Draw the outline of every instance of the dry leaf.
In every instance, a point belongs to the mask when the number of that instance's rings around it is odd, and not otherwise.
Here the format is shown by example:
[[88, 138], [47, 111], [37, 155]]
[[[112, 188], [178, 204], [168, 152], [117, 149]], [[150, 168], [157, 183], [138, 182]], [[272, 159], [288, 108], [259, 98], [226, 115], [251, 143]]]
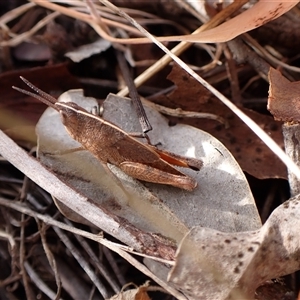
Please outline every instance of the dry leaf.
[[225, 233], [207, 228], [195, 227], [186, 235], [177, 252], [176, 264], [169, 276], [169, 280], [184, 292], [190, 300], [211, 299], [252, 299], [256, 288], [267, 280], [290, 274], [300, 269], [299, 260], [300, 252], [299, 231], [300, 221], [299, 217], [300, 211], [300, 196], [298, 195], [278, 207], [271, 215], [265, 224], [257, 231], [234, 233]]
[[268, 105], [268, 109], [273, 115], [275, 120], [278, 120], [286, 122], [300, 122], [300, 82], [291, 82], [283, 76], [281, 74], [279, 71], [272, 68], [270, 68], [269, 75], [269, 81], [270, 85], [269, 90]]
[[[85, 151], [61, 156], [41, 156], [41, 160], [55, 171], [58, 176], [109, 212], [109, 214], [121, 217], [120, 227], [131, 224], [136, 228], [144, 232], [155, 233], [155, 239], [165, 236], [177, 242], [181, 241], [188, 228], [199, 225], [230, 232], [249, 230], [255, 230], [261, 226], [260, 219], [248, 184], [239, 166], [225, 147], [213, 137], [206, 133], [188, 126], [180, 125], [169, 127], [164, 118], [153, 109], [146, 109], [147, 114], [154, 129], [149, 135], [153, 144], [160, 144], [166, 149], [182, 155], [195, 156], [204, 160], [204, 165], [199, 173], [183, 170], [198, 181], [199, 186], [194, 192], [187, 192], [173, 187], [148, 183], [143, 184], [121, 172], [117, 167], [111, 167], [112, 171], [121, 179], [126, 189], [132, 193], [133, 197], [128, 200], [121, 194], [107, 190], [113, 185], [110, 177], [103, 173], [101, 165], [95, 158]], [[79, 146], [66, 133], [60, 121], [59, 114], [51, 109], [47, 109], [37, 126], [38, 130], [40, 152], [68, 149]], [[110, 95], [104, 103], [104, 118], [114, 123], [129, 132], [138, 132], [140, 127], [131, 103], [126, 99]], [[87, 104], [90, 108], [94, 105], [75, 91], [70, 91], [60, 97], [71, 100], [88, 109]], [[151, 261], [146, 263], [151, 270], [155, 267], [155, 274], [162, 279], [166, 279], [166, 271], [164, 266]], [[163, 246], [166, 240], [162, 239], [162, 244], [156, 249], [162, 257], [173, 258], [173, 253], [168, 252], [168, 248]], [[124, 236], [119, 236], [119, 232], [115, 232], [114, 236], [122, 240]], [[134, 243], [127, 240], [128, 246]], [[71, 93], [77, 93], [76, 97]], [[141, 237], [140, 233], [137, 238]]]
[[[188, 126], [179, 125], [170, 128], [164, 118], [155, 111], [147, 108], [147, 114], [154, 129], [149, 135], [153, 144], [161, 144], [163, 148], [178, 154], [198, 157], [204, 160], [204, 167], [198, 172], [182, 170], [187, 174], [198, 181], [199, 186], [194, 192], [187, 192], [173, 187], [156, 184], [146, 183], [142, 184], [123, 173], [116, 167], [111, 166], [112, 171], [124, 181], [124, 186], [135, 195], [132, 199], [126, 199], [118, 187], [113, 188], [113, 198], [111, 190], [113, 183], [96, 159], [86, 151], [77, 152], [65, 155], [44, 156], [43, 152], [50, 152], [78, 147], [78, 143], [71, 139], [64, 129], [58, 113], [49, 108], [39, 122], [37, 128], [39, 139], [39, 150], [42, 162], [54, 170], [68, 182], [86, 196], [96, 201], [111, 212], [129, 221], [142, 230], [153, 232], [158, 232], [175, 240], [180, 241], [188, 228], [197, 225], [201, 225], [227, 231], [237, 231], [254, 229], [260, 227], [260, 220], [247, 182], [240, 168], [226, 148], [215, 139], [206, 133]], [[140, 126], [130, 102], [125, 99], [110, 95], [104, 104], [104, 119], [113, 122], [128, 132], [139, 132]], [[60, 97], [77, 103], [89, 110], [94, 104], [77, 91], [71, 91]], [[145, 189], [144, 185], [149, 189]]]

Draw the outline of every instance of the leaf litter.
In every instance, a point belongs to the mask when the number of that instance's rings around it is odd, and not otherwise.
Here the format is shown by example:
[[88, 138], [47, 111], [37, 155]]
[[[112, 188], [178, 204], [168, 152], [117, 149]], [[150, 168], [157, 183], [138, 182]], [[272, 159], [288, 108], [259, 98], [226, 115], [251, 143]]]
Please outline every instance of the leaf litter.
[[[168, 187], [134, 181], [112, 166], [112, 171], [119, 176], [126, 187], [137, 194], [129, 200], [124, 200], [122, 193], [117, 187], [111, 190], [111, 184], [104, 174], [100, 175], [101, 166], [83, 153], [73, 153], [69, 155], [42, 155], [49, 150], [58, 151], [67, 141], [67, 135], [56, 139], [59, 132], [63, 132], [63, 127], [53, 127], [61, 121], [54, 118], [40, 133], [39, 153], [42, 162], [55, 173], [52, 178], [59, 190], [42, 175], [46, 171], [41, 164], [28, 160], [23, 152], [1, 135], [1, 154], [25, 174], [61, 200], [59, 207], [69, 218], [100, 229], [142, 253], [165, 258], [169, 261], [163, 265], [148, 258], [144, 262], [153, 273], [149, 273], [135, 262], [135, 266], [167, 289], [179, 299], [205, 299], [209, 297], [216, 299], [253, 297], [256, 288], [270, 279], [297, 271], [298, 246], [292, 229], [296, 227], [297, 196], [277, 208], [261, 228], [256, 207], [247, 182], [239, 167], [258, 178], [286, 178], [285, 168], [257, 138], [228, 110], [218, 103], [215, 98], [195, 84], [181, 70], [174, 68], [169, 78], [178, 86], [176, 90], [163, 96], [151, 98], [164, 105], [191, 111], [209, 112], [229, 120], [229, 129], [215, 121], [184, 119], [185, 123], [204, 129], [225, 144], [238, 161], [239, 166], [228, 150], [217, 140], [205, 132], [183, 125], [169, 126], [158, 114], [147, 109], [156, 130], [151, 135], [151, 141], [173, 152], [199, 157], [204, 160], [204, 167], [197, 173], [186, 171], [191, 176], [195, 176], [199, 185], [198, 189], [191, 193]], [[187, 36], [185, 40], [197, 38], [208, 39], [211, 43], [221, 38], [227, 40], [279, 16], [298, 3], [269, 3], [260, 0], [256, 5], [212, 30], [192, 36]], [[86, 7], [103, 12], [98, 4], [80, 3], [80, 10], [71, 5], [66, 7], [46, 1], [40, 4], [86, 22], [110, 41], [119, 42], [120, 38], [110, 37], [101, 28], [102, 24], [81, 11]], [[115, 114], [114, 122], [120, 122], [119, 126], [129, 126], [127, 130], [139, 129], [132, 119], [133, 113], [124, 108], [126, 100], [110, 95], [104, 103], [104, 116], [108, 119]], [[243, 111], [258, 123], [282, 147], [281, 123], [275, 122], [268, 116], [251, 111], [243, 107]], [[220, 75], [215, 84], [227, 94], [221, 72], [225, 73], [220, 64], [223, 58], [219, 56], [214, 62], [215, 71], [203, 75], [214, 80], [214, 74]], [[13, 34], [1, 42], [2, 47], [18, 44], [37, 32], [37, 28], [18, 35]], [[33, 8], [33, 2], [4, 16], [0, 22], [7, 22]], [[246, 76], [232, 65], [227, 71], [233, 79], [235, 71], [241, 79]], [[24, 198], [31, 203], [37, 198], [45, 200], [41, 190], [35, 188], [39, 196]], [[92, 52], [86, 54], [83, 62], [97, 58], [91, 42]], [[7, 177], [2, 185], [1, 196], [10, 197], [6, 187]], [[44, 132], [50, 143], [43, 149], [42, 141]], [[246, 75], [249, 86], [259, 79]], [[133, 36], [137, 30], [121, 25], [122, 30], [129, 30]], [[93, 281], [102, 295], [110, 294]], [[287, 118], [293, 119], [294, 111], [286, 111]], [[102, 15], [105, 24], [114, 24], [106, 22], [112, 15]], [[54, 46], [55, 39], [48, 39], [48, 48]], [[39, 129], [46, 115], [51, 113], [47, 110], [38, 124]], [[37, 285], [45, 294], [50, 295], [41, 285], [37, 280]], [[127, 42], [137, 43], [142, 40], [127, 38]], [[164, 84], [152, 71], [153, 80]], [[51, 20], [54, 16], [43, 18], [44, 25]], [[25, 264], [28, 274], [33, 274], [26, 260]], [[264, 16], [258, 23], [254, 20], [260, 14]], [[258, 52], [268, 62], [270, 56], [264, 56], [264, 52]], [[243, 91], [237, 89], [234, 95], [243, 95]], [[290, 88], [283, 95], [289, 100]], [[285, 78], [272, 86], [278, 88]], [[210, 6], [210, 15], [218, 13]], [[101, 52], [101, 56], [106, 56], [110, 49]], [[252, 39], [245, 39], [251, 49]], [[224, 34], [224, 26], [232, 29]], [[292, 75], [283, 71], [284, 75], [291, 79]], [[172, 118], [172, 123], [184, 120]], [[28, 78], [41, 88], [40, 83]], [[16, 79], [7, 85], [16, 85]], [[289, 178], [292, 190], [293, 184], [289, 172]], [[268, 74], [260, 74], [261, 78], [266, 78]], [[51, 48], [51, 56], [57, 55]], [[28, 188], [25, 184], [22, 196]], [[271, 256], [265, 257], [266, 250]], [[202, 72], [211, 68], [201, 68]], [[74, 204], [67, 192], [72, 195]], [[148, 56], [141, 60], [147, 62]], [[31, 292], [26, 288], [27, 296]], [[31, 100], [30, 107], [35, 107]], [[26, 279], [22, 277], [27, 288]], [[231, 88], [235, 87], [231, 80]], [[67, 289], [64, 281], [63, 288]], [[134, 51], [139, 51], [137, 46]]]

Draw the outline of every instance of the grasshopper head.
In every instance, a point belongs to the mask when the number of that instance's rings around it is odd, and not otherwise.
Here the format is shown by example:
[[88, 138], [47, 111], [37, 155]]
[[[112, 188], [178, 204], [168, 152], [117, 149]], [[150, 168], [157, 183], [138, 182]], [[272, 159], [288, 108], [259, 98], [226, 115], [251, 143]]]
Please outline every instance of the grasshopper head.
[[75, 140], [78, 133], [82, 127], [83, 123], [82, 120], [85, 116], [84, 117], [84, 113], [87, 113], [87, 111], [75, 103], [71, 102], [56, 102], [55, 105], [60, 114], [63, 125], [64, 125], [71, 136], [72, 136]]

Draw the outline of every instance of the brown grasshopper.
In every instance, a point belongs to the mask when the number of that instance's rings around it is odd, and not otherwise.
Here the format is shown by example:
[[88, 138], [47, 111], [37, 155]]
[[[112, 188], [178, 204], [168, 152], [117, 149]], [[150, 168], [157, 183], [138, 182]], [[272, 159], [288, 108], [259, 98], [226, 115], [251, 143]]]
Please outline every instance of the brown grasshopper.
[[13, 88], [23, 93], [36, 98], [59, 112], [61, 117], [62, 122], [70, 136], [81, 144], [84, 149], [89, 151], [102, 163], [106, 170], [110, 171], [106, 164], [109, 163], [117, 166], [124, 172], [134, 178], [144, 181], [169, 185], [191, 191], [196, 188], [197, 182], [192, 178], [175, 169], [171, 164], [199, 171], [203, 164], [201, 160], [179, 156], [170, 152], [160, 150], [150, 144], [144, 144], [112, 123], [105, 120], [98, 116], [92, 114], [73, 102], [58, 102], [55, 98], [39, 89], [23, 77], [20, 77], [28, 86], [34, 90], [37, 94], [15, 87]]

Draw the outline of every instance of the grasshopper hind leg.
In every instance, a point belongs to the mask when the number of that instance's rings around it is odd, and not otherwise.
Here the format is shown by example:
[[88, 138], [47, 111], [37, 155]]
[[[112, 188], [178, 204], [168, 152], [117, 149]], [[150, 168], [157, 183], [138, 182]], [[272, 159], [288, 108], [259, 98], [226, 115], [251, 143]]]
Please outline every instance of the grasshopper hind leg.
[[118, 167], [127, 174], [139, 180], [148, 182], [164, 184], [169, 185], [190, 191], [194, 190], [197, 186], [197, 182], [195, 180], [184, 174], [180, 175], [176, 175], [154, 168], [150, 166], [139, 163], [133, 162], [122, 162]]

